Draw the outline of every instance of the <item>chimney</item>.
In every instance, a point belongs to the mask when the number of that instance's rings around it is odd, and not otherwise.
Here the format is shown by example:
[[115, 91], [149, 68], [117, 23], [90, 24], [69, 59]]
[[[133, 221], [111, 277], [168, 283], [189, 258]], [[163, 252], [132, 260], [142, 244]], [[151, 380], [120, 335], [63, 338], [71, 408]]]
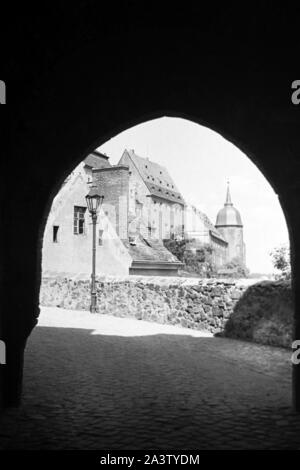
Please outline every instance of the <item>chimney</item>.
[[103, 193], [104, 196], [103, 207], [107, 206], [113, 208], [114, 218], [110, 221], [113, 225], [118, 235], [122, 239], [127, 239], [128, 233], [128, 205], [129, 183], [129, 168], [123, 164], [111, 167], [98, 169], [93, 170], [93, 175], [97, 180], [99, 187]]

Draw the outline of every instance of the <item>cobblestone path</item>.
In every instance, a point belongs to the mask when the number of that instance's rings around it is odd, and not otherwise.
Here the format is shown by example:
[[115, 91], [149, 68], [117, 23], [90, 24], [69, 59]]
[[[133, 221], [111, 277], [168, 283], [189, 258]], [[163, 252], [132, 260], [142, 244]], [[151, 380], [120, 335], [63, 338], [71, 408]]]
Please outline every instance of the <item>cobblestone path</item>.
[[10, 449], [52, 449], [145, 450], [260, 449], [300, 449], [300, 416], [291, 411], [291, 382], [290, 351], [238, 341], [213, 337], [209, 334], [179, 328], [140, 321], [52, 308], [43, 308], [39, 324], [32, 334], [28, 343], [25, 360], [24, 397], [18, 420], [17, 432], [6, 446]]

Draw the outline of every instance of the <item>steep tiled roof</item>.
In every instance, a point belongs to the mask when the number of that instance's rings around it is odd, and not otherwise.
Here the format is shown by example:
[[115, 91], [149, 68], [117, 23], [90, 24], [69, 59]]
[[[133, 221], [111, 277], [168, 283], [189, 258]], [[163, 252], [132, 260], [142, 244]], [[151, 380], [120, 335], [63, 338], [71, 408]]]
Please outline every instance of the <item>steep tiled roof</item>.
[[179, 263], [179, 260], [168, 250], [164, 246], [161, 242], [154, 240], [147, 240], [147, 242], [140, 236], [137, 240], [135, 245], [130, 244], [129, 240], [123, 240], [123, 243], [134, 261], [159, 261]]
[[108, 160], [109, 157], [96, 151], [94, 151], [86, 157], [84, 161], [85, 165], [91, 168], [100, 168], [111, 167], [111, 165]]
[[151, 161], [147, 158], [143, 158], [135, 154], [134, 150], [126, 150], [139, 172], [143, 180], [147, 186], [151, 194], [151, 195], [174, 202], [181, 204], [184, 204], [184, 200], [182, 196], [168, 172], [166, 168], [162, 166], [157, 163]]

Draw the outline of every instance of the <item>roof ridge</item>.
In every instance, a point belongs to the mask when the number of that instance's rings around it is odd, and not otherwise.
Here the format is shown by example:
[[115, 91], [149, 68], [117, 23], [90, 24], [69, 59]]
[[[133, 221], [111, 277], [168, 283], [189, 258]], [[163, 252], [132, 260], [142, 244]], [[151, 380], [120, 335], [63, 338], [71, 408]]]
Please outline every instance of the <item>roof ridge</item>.
[[[138, 166], [135, 162], [133, 158], [132, 159], [131, 151], [128, 151], [125, 147], [124, 153], [123, 151], [123, 155], [126, 151], [128, 153], [129, 157], [132, 161], [138, 172], [140, 176], [148, 191], [150, 191], [145, 181], [144, 182], [144, 178]], [[134, 151], [133, 152], [134, 154]]]
[[144, 161], [150, 162], [150, 163], [158, 166], [165, 169], [166, 170], [168, 169], [163, 165], [155, 161], [154, 161], [147, 157], [143, 157], [137, 154], [136, 154], [134, 150], [131, 150], [131, 151], [135, 157], [136, 157]]

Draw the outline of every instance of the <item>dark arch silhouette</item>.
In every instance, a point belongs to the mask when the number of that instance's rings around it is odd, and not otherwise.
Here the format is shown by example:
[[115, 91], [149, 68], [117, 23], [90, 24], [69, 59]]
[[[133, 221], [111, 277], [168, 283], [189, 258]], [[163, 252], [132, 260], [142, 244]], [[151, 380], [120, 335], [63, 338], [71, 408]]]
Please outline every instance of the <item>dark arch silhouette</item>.
[[[87, 153], [121, 131], [141, 122], [161, 116], [173, 116], [185, 118], [214, 130], [241, 149], [259, 168], [277, 193], [288, 224], [292, 253], [293, 284], [295, 295], [295, 338], [300, 338], [300, 226], [299, 218], [300, 190], [300, 170], [298, 160], [300, 152], [299, 119], [300, 110], [290, 102], [290, 80], [295, 78], [291, 69], [296, 53], [290, 40], [286, 44], [264, 41], [264, 29], [260, 23], [246, 22], [235, 34], [229, 23], [211, 15], [208, 23], [201, 22], [201, 27], [192, 19], [194, 12], [185, 13], [191, 24], [178, 14], [172, 24], [157, 20], [156, 10], [135, 25], [117, 18], [115, 27], [110, 29], [104, 25], [96, 30], [92, 15], [81, 24], [81, 7], [73, 7], [72, 20], [56, 31], [52, 24], [48, 36], [35, 20], [32, 25], [35, 32], [35, 53], [29, 58], [22, 41], [18, 45], [16, 55], [17, 61], [11, 65], [10, 76], [27, 78], [23, 80], [12, 79], [10, 90], [10, 105], [14, 112], [10, 115], [9, 132], [11, 138], [10, 157], [5, 160], [5, 174], [14, 180], [8, 184], [3, 213], [5, 229], [3, 265], [5, 274], [3, 280], [2, 337], [7, 343], [7, 367], [1, 371], [3, 403], [7, 405], [19, 402], [22, 370], [23, 350], [28, 336], [36, 323], [41, 272], [41, 254], [44, 225], [54, 196], [65, 178]], [[294, 366], [294, 404], [300, 411], [300, 369]], [[267, 13], [263, 24], [270, 24], [269, 9]], [[60, 22], [61, 18], [53, 14], [53, 18]], [[274, 33], [278, 31], [276, 23]], [[103, 18], [101, 8], [99, 14]]]

